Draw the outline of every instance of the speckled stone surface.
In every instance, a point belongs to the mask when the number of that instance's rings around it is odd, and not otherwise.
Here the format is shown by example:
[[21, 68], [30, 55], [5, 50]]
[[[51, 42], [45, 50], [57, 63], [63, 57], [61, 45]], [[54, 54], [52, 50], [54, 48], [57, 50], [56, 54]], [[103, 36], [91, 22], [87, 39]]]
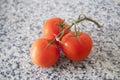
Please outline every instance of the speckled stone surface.
[[[112, 0], [0, 0], [0, 80], [120, 80], [120, 3], [115, 2]], [[90, 34], [93, 40], [93, 48], [91, 53], [88, 58], [81, 62], [73, 62], [69, 60], [61, 53], [60, 59], [58, 61], [55, 65], [49, 68], [44, 68], [38, 67], [32, 63], [32, 62], [29, 55], [30, 53], [30, 48], [33, 41], [40, 37], [42, 37], [41, 30], [42, 27], [44, 22], [49, 18], [54, 17], [60, 17], [64, 19], [66, 19], [66, 21], [70, 21], [77, 18], [79, 14], [80, 14], [83, 13], [92, 18], [100, 22], [100, 23], [103, 27], [99, 29], [92, 23], [88, 22], [82, 22], [87, 26], [80, 26], [82, 31], [84, 31]], [[96, 55], [93, 59], [89, 58], [96, 53]]]

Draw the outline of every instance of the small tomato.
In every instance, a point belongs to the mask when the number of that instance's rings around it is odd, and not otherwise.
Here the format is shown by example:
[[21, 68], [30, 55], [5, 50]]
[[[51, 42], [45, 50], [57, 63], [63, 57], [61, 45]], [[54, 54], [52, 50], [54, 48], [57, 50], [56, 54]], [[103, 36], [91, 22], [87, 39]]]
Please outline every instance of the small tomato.
[[[60, 18], [56, 17], [57, 18], [52, 18], [47, 20], [44, 25], [42, 30], [43, 36], [44, 38], [52, 40], [54, 39], [56, 35], [58, 35], [63, 29], [64, 31], [64, 29], [69, 27], [67, 23], [63, 22], [65, 21]], [[69, 31], [70, 33], [70, 29], [69, 29], [67, 30], [66, 30], [64, 34], [68, 33]]]
[[56, 44], [52, 43], [49, 43], [50, 41], [46, 39], [42, 38], [41, 39], [37, 39], [33, 44], [30, 51], [30, 55], [33, 62], [34, 63], [39, 66], [44, 67], [49, 67], [55, 64], [57, 61], [59, 57], [59, 50]]
[[62, 50], [66, 56], [68, 58], [74, 61], [80, 61], [86, 58], [89, 54], [92, 48], [92, 41], [91, 37], [87, 34], [83, 32], [77, 32], [77, 35], [75, 35], [75, 32], [71, 32], [63, 36], [63, 38], [61, 40], [61, 45], [60, 43]]

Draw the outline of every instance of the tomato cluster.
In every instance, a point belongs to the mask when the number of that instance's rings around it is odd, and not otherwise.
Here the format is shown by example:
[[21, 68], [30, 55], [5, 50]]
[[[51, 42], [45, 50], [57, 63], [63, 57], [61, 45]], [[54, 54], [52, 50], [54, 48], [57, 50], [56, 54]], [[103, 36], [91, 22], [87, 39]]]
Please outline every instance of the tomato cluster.
[[62, 50], [66, 57], [70, 59], [71, 60], [76, 61], [80, 61], [86, 58], [89, 54], [92, 48], [92, 41], [91, 37], [87, 34], [83, 32], [75, 32], [70, 30], [69, 26], [63, 19], [59, 18], [52, 18], [48, 20], [47, 20], [44, 25], [42, 30], [43, 36], [43, 38], [40, 38], [35, 41], [32, 45], [30, 52], [30, 55], [33, 62], [37, 65], [43, 67], [49, 67], [55, 64], [57, 61], [60, 55], [60, 51], [58, 47], [59, 46], [60, 46]]

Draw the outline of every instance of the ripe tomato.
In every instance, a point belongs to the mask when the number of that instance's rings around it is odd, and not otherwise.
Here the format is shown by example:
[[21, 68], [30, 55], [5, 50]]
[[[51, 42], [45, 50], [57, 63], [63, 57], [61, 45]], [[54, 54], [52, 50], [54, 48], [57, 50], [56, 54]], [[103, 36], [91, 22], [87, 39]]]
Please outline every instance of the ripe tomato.
[[47, 39], [41, 38], [42, 39], [37, 39], [33, 44], [30, 51], [30, 55], [33, 62], [37, 65], [43, 67], [49, 67], [56, 63], [59, 57], [59, 50], [56, 44], [52, 43], [54, 44], [47, 45], [49, 44], [49, 41]]
[[[50, 18], [52, 19], [48, 19], [45, 23], [42, 30], [43, 36], [44, 38], [52, 40], [56, 37], [54, 36], [59, 34], [58, 33], [62, 31], [64, 29], [68, 27], [69, 27], [67, 23], [63, 22], [65, 21], [60, 18]], [[71, 31], [70, 30], [69, 28], [68, 30], [66, 30], [65, 34]]]
[[92, 42], [91, 37], [87, 34], [83, 32], [79, 32], [78, 31], [77, 36], [75, 36], [75, 32], [71, 32], [63, 36], [63, 38], [61, 40], [61, 45], [60, 43], [62, 50], [66, 56], [67, 57], [72, 60], [75, 61], [80, 61], [87, 57], [89, 54], [92, 48]]

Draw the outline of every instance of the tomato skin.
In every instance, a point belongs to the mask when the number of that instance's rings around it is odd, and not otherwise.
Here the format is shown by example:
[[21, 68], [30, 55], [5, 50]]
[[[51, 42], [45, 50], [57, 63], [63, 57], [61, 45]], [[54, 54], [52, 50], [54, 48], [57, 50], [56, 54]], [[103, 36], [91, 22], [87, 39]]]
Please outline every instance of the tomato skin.
[[71, 32], [69, 33], [64, 36], [63, 37], [61, 40], [61, 45], [60, 43], [62, 50], [66, 56], [68, 58], [74, 61], [81, 61], [86, 58], [89, 54], [92, 48], [92, 41], [91, 37], [87, 34], [83, 32], [79, 32], [78, 34], [80, 35], [76, 37], [74, 36], [75, 32]]
[[37, 39], [33, 44], [30, 50], [30, 56], [34, 64], [35, 64], [42, 67], [49, 67], [55, 64], [57, 61], [59, 57], [59, 53], [60, 55], [59, 50], [56, 44], [52, 43], [54, 44], [50, 44], [48, 47], [48, 40], [43, 38], [40, 39]]
[[[60, 27], [60, 23], [61, 24], [65, 21], [60, 18], [56, 17], [57, 18], [52, 18], [47, 20], [44, 25], [42, 30], [43, 36], [43, 37], [47, 39], [52, 40], [56, 37], [54, 36], [59, 34], [59, 32], [60, 32], [64, 29], [68, 27], [69, 27], [67, 23], [66, 24], [65, 22], [63, 27]], [[68, 30], [67, 29], [65, 33], [66, 35], [69, 31], [70, 33], [70, 29], [69, 29]]]

